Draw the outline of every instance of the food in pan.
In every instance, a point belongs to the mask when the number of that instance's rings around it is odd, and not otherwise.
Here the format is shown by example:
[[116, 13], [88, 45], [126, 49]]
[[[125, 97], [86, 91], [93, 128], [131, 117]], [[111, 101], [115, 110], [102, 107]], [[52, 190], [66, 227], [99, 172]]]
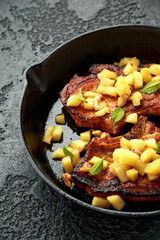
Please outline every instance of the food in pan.
[[136, 58], [123, 58], [118, 65], [122, 66], [102, 64], [92, 66], [89, 70], [90, 74], [86, 76], [74, 76], [71, 80], [60, 93], [61, 100], [65, 108], [70, 114], [75, 121], [75, 124], [80, 127], [84, 127], [96, 129], [99, 129], [115, 136], [120, 133], [122, 129], [127, 122], [136, 123], [138, 116], [145, 115], [156, 115], [160, 114], [160, 93], [159, 89], [160, 75], [160, 65], [157, 64], [147, 65], [142, 68], [139, 67], [140, 61]]
[[[73, 181], [78, 188], [83, 188], [87, 193], [93, 197], [92, 205], [100, 207], [109, 208], [111, 204], [115, 209], [120, 210], [126, 205], [123, 199], [140, 202], [147, 201], [153, 201], [160, 200], [160, 133], [160, 129], [147, 120], [147, 115], [159, 115], [160, 103], [160, 65], [156, 64], [147, 64], [143, 67], [140, 67], [140, 61], [135, 58], [122, 58], [119, 63], [114, 63], [114, 65], [104, 64], [95, 64], [89, 68], [89, 75], [83, 77], [75, 75], [60, 93], [61, 100], [65, 108], [74, 120], [76, 125], [80, 127], [86, 127], [92, 129], [80, 134], [81, 139], [73, 141], [68, 147], [66, 146], [57, 149], [52, 156], [53, 159], [62, 159], [62, 166], [65, 172], [62, 176], [62, 178], [67, 187], [71, 187]], [[135, 125], [128, 133], [122, 136], [117, 136], [128, 122]], [[81, 158], [81, 152], [87, 148], [87, 156]]]
[[[154, 123], [149, 122], [146, 117], [141, 116], [135, 126], [128, 133], [123, 136], [119, 136], [114, 138], [110, 137], [106, 138], [94, 137], [89, 144], [87, 148], [87, 157], [82, 158], [72, 173], [72, 179], [78, 188], [84, 188], [88, 194], [94, 197], [95, 196], [106, 198], [110, 195], [118, 195], [125, 199], [141, 202], [142, 201], [149, 201], [160, 200], [160, 156], [157, 152], [157, 146], [160, 140], [160, 128], [156, 127]], [[91, 171], [94, 164], [101, 161], [103, 162], [102, 167], [98, 166], [95, 172]]]
[[43, 141], [48, 144], [51, 144], [52, 141], [56, 141], [57, 142], [61, 140], [63, 132], [62, 131], [62, 127], [57, 125], [55, 126], [48, 126], [48, 127], [45, 134]]

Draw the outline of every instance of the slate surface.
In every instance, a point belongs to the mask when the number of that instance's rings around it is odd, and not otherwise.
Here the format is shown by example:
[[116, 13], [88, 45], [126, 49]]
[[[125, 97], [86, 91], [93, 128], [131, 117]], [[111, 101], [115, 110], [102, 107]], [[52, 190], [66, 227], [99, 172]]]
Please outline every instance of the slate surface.
[[140, 1], [125, 0], [117, 1], [101, 0], [97, 1], [91, 0], [15, 0], [0, 0], [0, 239], [12, 239], [16, 240], [23, 239], [37, 239], [41, 240], [60, 239], [104, 239], [115, 240], [113, 239], [126, 240], [135, 239], [156, 240], [160, 239], [160, 217], [141, 219], [112, 218], [108, 216], [101, 215], [82, 208], [64, 198], [53, 190], [39, 177], [30, 164], [28, 160], [29, 157], [20, 136], [20, 122], [19, 117], [20, 103], [25, 83], [25, 69], [30, 65], [36, 62], [40, 62], [46, 58], [55, 48], [64, 42], [79, 34], [102, 27], [110, 26], [120, 24], [145, 24], [155, 26], [160, 26], [160, 2], [155, 0], [151, 1], [139, 0]]

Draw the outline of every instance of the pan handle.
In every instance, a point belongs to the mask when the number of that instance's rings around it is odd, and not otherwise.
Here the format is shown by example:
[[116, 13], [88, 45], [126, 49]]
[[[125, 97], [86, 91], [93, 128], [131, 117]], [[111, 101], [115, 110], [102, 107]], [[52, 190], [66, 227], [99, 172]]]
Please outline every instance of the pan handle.
[[43, 75], [41, 71], [41, 64], [36, 64], [38, 65], [35, 65], [29, 68], [26, 74], [26, 78], [29, 85], [30, 86], [31, 86], [37, 89], [38, 91], [43, 92], [45, 91], [45, 87], [44, 82]]

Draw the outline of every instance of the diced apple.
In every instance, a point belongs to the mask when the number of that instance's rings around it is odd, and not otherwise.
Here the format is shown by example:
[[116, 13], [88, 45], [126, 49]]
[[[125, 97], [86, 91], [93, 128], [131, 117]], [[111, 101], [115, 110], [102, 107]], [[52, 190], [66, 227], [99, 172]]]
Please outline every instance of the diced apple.
[[96, 116], [99, 117], [106, 115], [105, 114], [110, 112], [109, 108], [107, 107], [105, 107], [95, 113]]
[[115, 209], [120, 211], [121, 210], [124, 208], [125, 204], [124, 200], [118, 195], [111, 195], [113, 196], [108, 196], [107, 199], [109, 202]]
[[72, 148], [80, 150], [78, 151], [80, 152], [84, 150], [86, 145], [87, 145], [88, 142], [86, 141], [79, 140], [75, 140], [71, 142], [69, 146]]
[[153, 158], [154, 155], [155, 157], [156, 151], [152, 149], [148, 149], [146, 150], [142, 153], [140, 158], [142, 162], [143, 161], [145, 163], [146, 163], [150, 162]]
[[108, 200], [104, 198], [96, 196], [95, 196], [92, 201], [92, 205], [97, 207], [104, 208], [109, 208], [110, 206], [110, 204]]
[[119, 64], [119, 66], [123, 66], [123, 67], [127, 65], [131, 60], [131, 57], [123, 57], [125, 58], [121, 58]]
[[57, 125], [56, 125], [53, 132], [52, 136], [52, 140], [57, 142], [61, 140], [63, 132], [62, 131], [62, 127]]
[[137, 66], [132, 63], [133, 62], [128, 62], [128, 64], [124, 67], [123, 71], [125, 75], [128, 75], [136, 71], [137, 71]]
[[109, 86], [113, 86], [115, 84], [115, 80], [112, 80], [108, 78], [102, 78], [100, 82], [102, 85]]
[[120, 142], [120, 146], [121, 148], [130, 149], [130, 141], [123, 137], [121, 137]]
[[130, 62], [131, 62], [138, 67], [139, 67], [140, 63], [139, 59], [138, 59], [135, 57], [129, 58], [131, 57], [124, 57], [126, 58], [122, 58], [120, 61], [119, 66], [124, 66], [128, 64]]
[[141, 105], [140, 100], [144, 99], [143, 98], [142, 95], [139, 91], [137, 91], [130, 96], [130, 100], [131, 100], [133, 105], [136, 106], [137, 106]]
[[130, 87], [127, 83], [123, 83], [121, 84], [117, 87], [118, 95], [121, 96], [125, 95], [130, 96], [131, 92]]
[[130, 61], [132, 63], [136, 66], [139, 67], [140, 63], [139, 59], [135, 58], [137, 57], [132, 57]]
[[124, 77], [124, 82], [130, 85], [133, 85], [134, 83], [134, 77], [133, 72], [132, 74], [128, 74], [130, 75]]
[[73, 167], [71, 159], [69, 156], [67, 156], [63, 158], [62, 161], [62, 166], [65, 171], [65, 172], [69, 173], [73, 172]]
[[84, 102], [84, 103], [83, 107], [84, 105], [84, 109], [93, 110], [94, 108], [94, 98], [91, 98], [89, 97], [85, 100], [88, 102]]
[[128, 99], [128, 96], [127, 95], [123, 95], [123, 96], [118, 97], [118, 105], [119, 107], [123, 107], [126, 103]]
[[87, 130], [89, 131], [86, 131], [82, 133], [80, 133], [81, 140], [84, 141], [90, 141], [91, 137], [91, 130]]
[[156, 76], [152, 78], [152, 81], [156, 81], [155, 80], [159, 82], [160, 82], [160, 76]]
[[148, 139], [144, 140], [146, 145], [146, 147], [153, 148], [153, 149], [157, 149], [157, 144], [155, 139], [153, 138]]
[[119, 162], [122, 164], [130, 165], [131, 166], [135, 166], [136, 162], [139, 160], [139, 156], [135, 153], [127, 149], [124, 149], [126, 150], [122, 152], [120, 157]]
[[137, 150], [143, 152], [145, 149], [145, 142], [141, 139], [134, 139], [130, 140], [131, 151], [132, 150]]
[[101, 101], [101, 98], [98, 96], [97, 95], [94, 99], [94, 107], [96, 111], [103, 109], [105, 107], [107, 107], [107, 105], [106, 101]]
[[110, 164], [109, 169], [110, 172], [117, 177], [118, 177], [116, 171], [115, 172], [115, 167], [118, 167], [120, 165], [119, 162], [115, 161], [114, 162]]
[[65, 155], [62, 148], [59, 148], [55, 150], [52, 155], [52, 159], [61, 159], [65, 157]]
[[154, 75], [160, 75], [160, 65], [158, 64], [154, 64], [149, 67], [149, 72]]
[[[102, 159], [96, 156], [94, 156], [94, 158], [93, 156], [89, 162], [92, 164], [94, 164], [100, 160]], [[108, 164], [108, 161], [104, 160], [103, 161], [103, 170], [107, 168]]]
[[122, 166], [117, 166], [119, 167], [115, 166], [114, 168], [117, 176], [122, 183], [123, 181], [123, 183], [128, 181], [129, 179], [127, 176], [125, 171]]
[[138, 120], [138, 117], [137, 113], [132, 113], [126, 116], [128, 117], [125, 118], [125, 122], [136, 124]]
[[67, 106], [70, 107], [75, 107], [79, 105], [81, 105], [79, 104], [83, 101], [80, 99], [79, 99], [78, 95], [73, 94], [73, 95], [70, 96], [67, 101]]
[[94, 164], [100, 160], [101, 160], [101, 158], [96, 156], [94, 156], [88, 161], [92, 164]]
[[84, 94], [85, 97], [93, 98], [97, 96], [99, 96], [101, 98], [103, 96], [99, 93], [88, 91], [86, 91]]
[[151, 81], [152, 79], [152, 77], [148, 68], [142, 68], [141, 71], [142, 76], [144, 81], [147, 83]]
[[119, 66], [124, 66], [128, 64], [131, 59], [132, 58], [127, 57], [123, 57], [125, 58], [120, 59]]
[[80, 160], [81, 159], [79, 150], [78, 149], [74, 149], [70, 147], [68, 147], [68, 149], [74, 156], [72, 158], [72, 162], [73, 166], [76, 166]]
[[119, 76], [116, 78], [116, 82], [114, 86], [115, 88], [116, 86], [116, 88], [123, 83], [125, 83], [125, 79], [124, 81], [125, 78], [123, 76]]
[[104, 69], [98, 74], [97, 75], [100, 80], [103, 78], [115, 79], [113, 80], [115, 80], [117, 76], [116, 72], [111, 71], [107, 69]]
[[155, 160], [160, 158], [160, 155], [159, 154], [155, 154], [154, 156], [153, 154], [152, 160]]
[[137, 160], [134, 167], [136, 168], [134, 169], [137, 169], [139, 174], [142, 176], [144, 176], [145, 172], [146, 164], [144, 163], [139, 159], [140, 160]]
[[155, 175], [147, 174], [148, 180], [151, 181], [156, 180], [159, 176], [159, 174]]
[[55, 128], [54, 126], [48, 126], [46, 131], [44, 137], [43, 141], [48, 144], [51, 144], [52, 136], [53, 132]]
[[139, 160], [139, 156], [135, 153], [131, 151], [128, 149], [120, 148], [118, 148], [114, 150], [113, 155], [113, 159], [114, 161], [118, 161], [122, 164], [130, 165], [131, 166], [135, 166], [136, 162], [137, 161]]
[[145, 173], [154, 175], [159, 174], [160, 174], [160, 159], [157, 159], [152, 162], [147, 164], [147, 165], [145, 169]]
[[120, 157], [121, 153], [125, 150], [122, 148], [116, 148], [113, 152], [113, 161], [118, 161], [119, 162]]
[[65, 115], [63, 114], [58, 114], [56, 117], [56, 123], [59, 124], [65, 124]]
[[143, 78], [141, 73], [139, 72], [135, 72], [133, 73], [134, 77], [134, 87], [135, 89], [139, 89], [143, 88]]
[[127, 176], [131, 181], [135, 181], [138, 177], [138, 171], [134, 168], [127, 170], [126, 173]]
[[101, 84], [100, 84], [97, 89], [97, 92], [100, 93], [104, 94], [105, 95], [109, 95], [115, 97], [116, 97], [118, 93], [116, 88], [111, 86], [105, 86]]

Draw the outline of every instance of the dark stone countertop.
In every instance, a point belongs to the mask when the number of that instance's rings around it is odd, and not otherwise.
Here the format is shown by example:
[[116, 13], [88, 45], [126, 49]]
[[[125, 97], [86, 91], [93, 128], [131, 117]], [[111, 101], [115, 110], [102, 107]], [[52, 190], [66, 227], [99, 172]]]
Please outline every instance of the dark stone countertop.
[[16, 240], [23, 239], [37, 239], [41, 240], [60, 239], [93, 239], [126, 240], [135, 239], [156, 240], [160, 239], [160, 217], [137, 219], [114, 218], [86, 210], [60, 195], [45, 183], [33, 169], [28, 160], [29, 157], [20, 136], [20, 103], [25, 83], [25, 69], [29, 66], [36, 62], [40, 62], [46, 58], [55, 48], [64, 42], [79, 34], [102, 27], [110, 26], [120, 24], [144, 24], [154, 26], [160, 25], [160, 2], [155, 0], [151, 1], [141, 0], [114, 0], [116, 1], [102, 0], [97, 1], [91, 0], [24, 0], [0, 0], [0, 90], [0, 202], [0, 239], [12, 239]]

